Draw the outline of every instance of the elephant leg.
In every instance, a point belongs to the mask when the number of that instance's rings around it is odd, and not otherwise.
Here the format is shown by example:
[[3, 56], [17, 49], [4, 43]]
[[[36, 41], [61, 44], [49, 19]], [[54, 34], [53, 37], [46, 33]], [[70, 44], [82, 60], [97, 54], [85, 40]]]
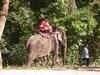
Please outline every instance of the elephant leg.
[[33, 61], [36, 57], [36, 55], [35, 57], [33, 53], [32, 53], [30, 54], [29, 55], [27, 59], [27, 66], [30, 67], [31, 66]]
[[42, 58], [41, 56], [41, 61], [42, 61], [41, 65], [44, 66], [46, 66], [48, 63], [48, 56], [43, 56]]
[[63, 65], [65, 65], [66, 57], [66, 48], [63, 46], [61, 46], [61, 54], [63, 62]]
[[53, 53], [52, 56], [52, 66], [51, 67], [55, 66], [57, 58], [58, 57], [57, 54]]
[[63, 66], [65, 62], [64, 59], [65, 59], [64, 54], [64, 49], [62, 45], [61, 47], [61, 53], [63, 64]]
[[48, 64], [48, 55], [43, 57], [44, 61], [44, 66]]
[[32, 63], [33, 59], [32, 61], [32, 55], [29, 55], [27, 58], [27, 66], [30, 67]]
[[58, 54], [59, 44], [56, 36], [55, 35], [53, 41], [52, 39], [53, 44], [52, 57], [52, 66], [51, 67], [55, 66], [57, 58], [58, 58]]

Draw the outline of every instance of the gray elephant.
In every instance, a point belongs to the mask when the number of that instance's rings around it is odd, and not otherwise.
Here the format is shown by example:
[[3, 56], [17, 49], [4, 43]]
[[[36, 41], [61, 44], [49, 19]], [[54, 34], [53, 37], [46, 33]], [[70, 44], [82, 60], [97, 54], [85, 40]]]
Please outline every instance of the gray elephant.
[[34, 60], [39, 57], [44, 57], [48, 55], [50, 53], [52, 53], [52, 59], [53, 57], [52, 62], [52, 66], [55, 65], [57, 57], [58, 57], [59, 48], [61, 45], [61, 51], [63, 59], [63, 64], [64, 64], [66, 57], [67, 42], [66, 36], [65, 32], [59, 31], [58, 30], [58, 34], [50, 35], [48, 36], [50, 37], [45, 37], [40, 34], [36, 34], [31, 36], [28, 40], [27, 45], [27, 59], [26, 64], [27, 66], [31, 66], [33, 61]]

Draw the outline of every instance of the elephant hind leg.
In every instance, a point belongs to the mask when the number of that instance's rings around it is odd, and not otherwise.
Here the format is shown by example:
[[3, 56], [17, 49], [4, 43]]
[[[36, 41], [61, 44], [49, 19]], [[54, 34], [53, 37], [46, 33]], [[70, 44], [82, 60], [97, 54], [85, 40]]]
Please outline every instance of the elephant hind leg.
[[37, 58], [36, 55], [35, 56], [32, 52], [27, 58], [27, 63], [25, 64], [29, 67], [31, 67], [33, 60], [35, 60]]

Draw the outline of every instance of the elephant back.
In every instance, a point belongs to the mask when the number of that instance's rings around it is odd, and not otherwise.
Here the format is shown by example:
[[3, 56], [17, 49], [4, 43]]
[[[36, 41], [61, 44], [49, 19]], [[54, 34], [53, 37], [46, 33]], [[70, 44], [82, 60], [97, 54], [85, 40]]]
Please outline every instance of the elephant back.
[[28, 53], [32, 52], [36, 54], [38, 58], [39, 57], [42, 57], [47, 55], [53, 50], [55, 50], [56, 42], [54, 35], [53, 37], [52, 35], [47, 38], [42, 36], [43, 35], [37, 34], [33, 35], [29, 38], [29, 39], [27, 43], [27, 47]]

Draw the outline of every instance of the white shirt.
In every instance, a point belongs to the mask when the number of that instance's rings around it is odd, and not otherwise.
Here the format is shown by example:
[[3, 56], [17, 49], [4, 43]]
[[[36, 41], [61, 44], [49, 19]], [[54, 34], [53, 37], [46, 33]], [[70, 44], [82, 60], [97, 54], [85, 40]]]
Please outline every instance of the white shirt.
[[89, 52], [88, 48], [84, 47], [83, 50], [82, 58], [89, 58]]

